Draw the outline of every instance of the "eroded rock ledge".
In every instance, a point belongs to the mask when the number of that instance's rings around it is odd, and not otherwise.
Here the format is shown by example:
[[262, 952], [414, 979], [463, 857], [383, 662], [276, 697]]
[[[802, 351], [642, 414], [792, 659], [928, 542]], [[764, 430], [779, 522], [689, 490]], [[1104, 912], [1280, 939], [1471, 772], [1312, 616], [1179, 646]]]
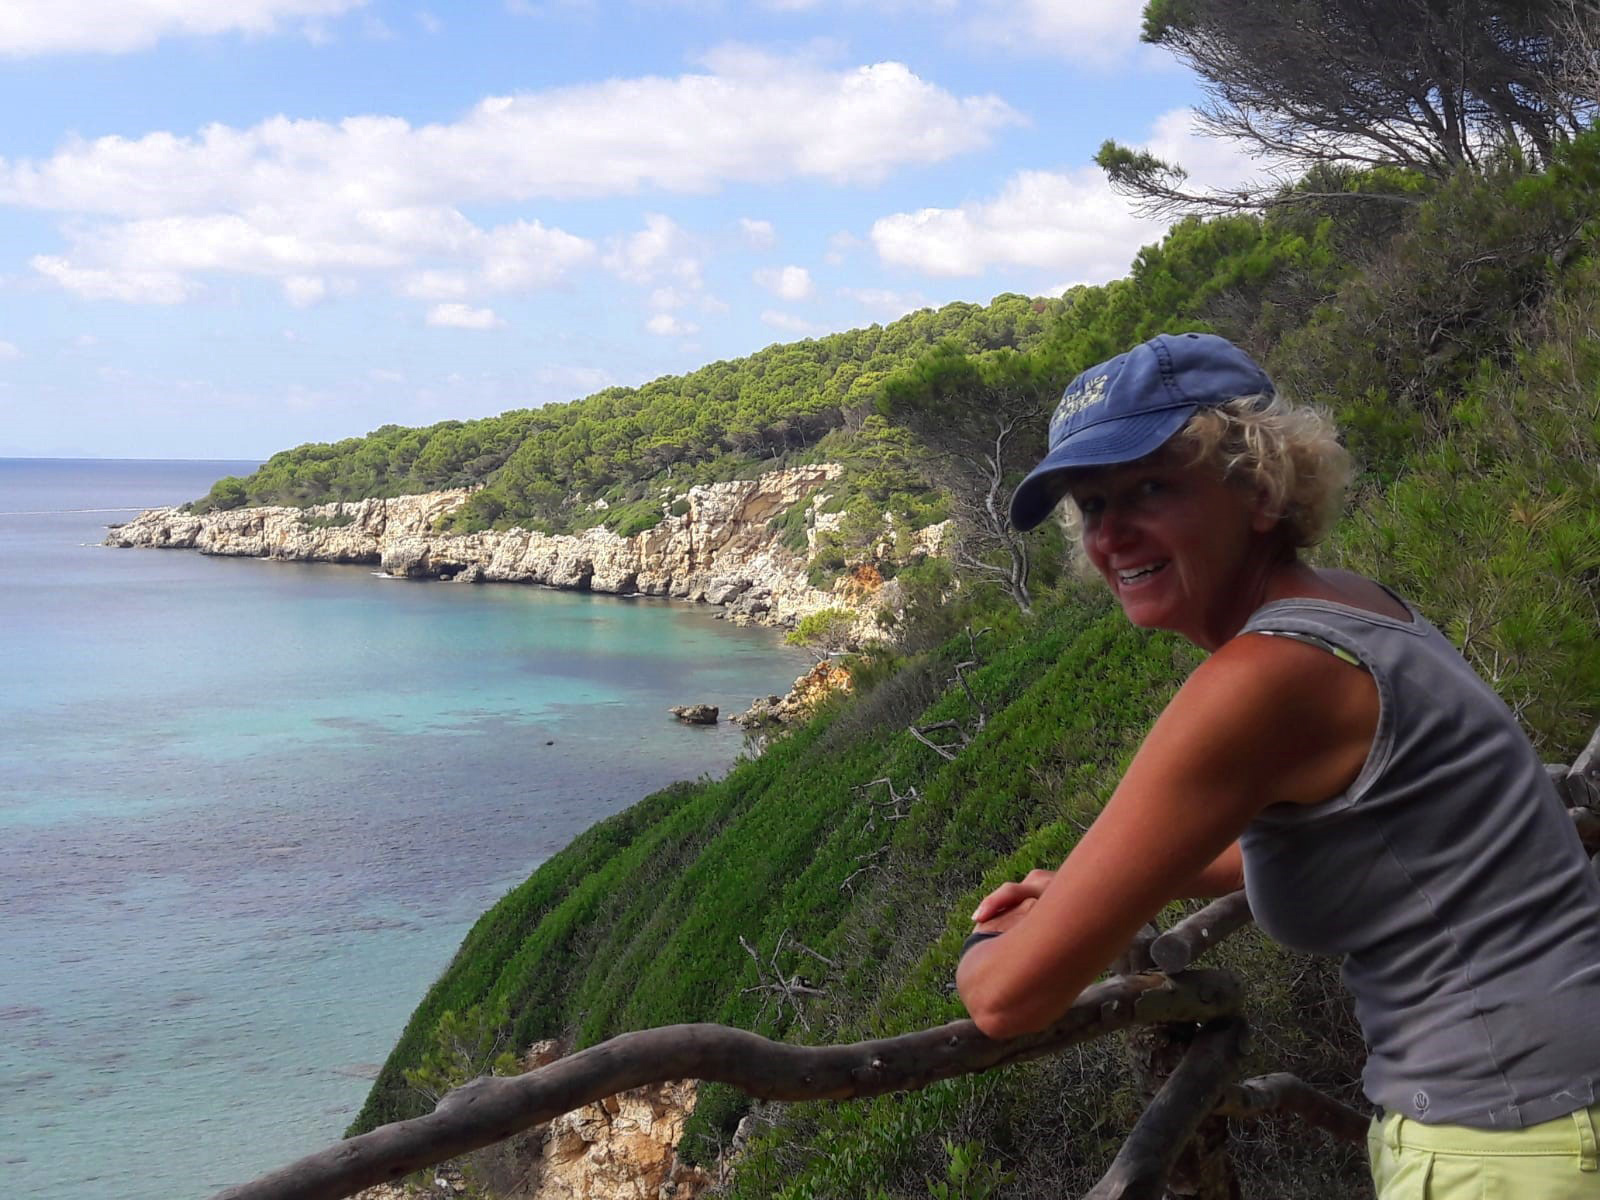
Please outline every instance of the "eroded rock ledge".
[[861, 596], [856, 582], [846, 577], [835, 590], [814, 589], [806, 579], [806, 558], [786, 548], [768, 522], [802, 502], [817, 507], [842, 471], [836, 464], [822, 464], [771, 472], [756, 479], [696, 486], [687, 494], [688, 510], [680, 516], [666, 516], [657, 527], [627, 538], [597, 527], [578, 535], [549, 535], [518, 529], [470, 534], [437, 533], [435, 523], [467, 500], [468, 489], [297, 508], [253, 507], [196, 515], [173, 508], [152, 509], [108, 532], [107, 546], [195, 549], [204, 554], [376, 565], [394, 576], [525, 583], [614, 594], [663, 596], [723, 605], [733, 620], [785, 626], [826, 607], [845, 607], [866, 615], [880, 599]]

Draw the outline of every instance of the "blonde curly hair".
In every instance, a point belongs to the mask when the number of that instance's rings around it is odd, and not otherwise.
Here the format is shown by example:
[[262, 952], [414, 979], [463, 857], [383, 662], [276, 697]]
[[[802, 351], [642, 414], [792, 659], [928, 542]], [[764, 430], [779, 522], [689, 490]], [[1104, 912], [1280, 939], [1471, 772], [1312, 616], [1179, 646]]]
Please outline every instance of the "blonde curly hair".
[[[1340, 443], [1331, 417], [1318, 406], [1296, 404], [1280, 394], [1244, 396], [1198, 410], [1164, 446], [1189, 451], [1192, 463], [1213, 461], [1227, 480], [1262, 491], [1279, 518], [1279, 530], [1293, 549], [1308, 547], [1322, 541], [1339, 517], [1353, 469], [1349, 455]], [[1076, 506], [1069, 503], [1058, 506], [1058, 518], [1071, 537], [1077, 538], [1081, 531]]]

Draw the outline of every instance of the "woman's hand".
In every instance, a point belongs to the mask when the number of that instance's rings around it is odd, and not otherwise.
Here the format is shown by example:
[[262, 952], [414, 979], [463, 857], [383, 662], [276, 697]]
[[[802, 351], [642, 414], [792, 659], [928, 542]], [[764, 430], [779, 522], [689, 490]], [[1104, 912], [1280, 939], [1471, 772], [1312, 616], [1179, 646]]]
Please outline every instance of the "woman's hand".
[[[1032, 907], [1055, 876], [1055, 870], [1035, 869], [1022, 880], [1001, 885], [982, 900], [971, 916], [978, 932], [1000, 932]], [[1002, 917], [1010, 918], [1002, 925], [994, 924]]]

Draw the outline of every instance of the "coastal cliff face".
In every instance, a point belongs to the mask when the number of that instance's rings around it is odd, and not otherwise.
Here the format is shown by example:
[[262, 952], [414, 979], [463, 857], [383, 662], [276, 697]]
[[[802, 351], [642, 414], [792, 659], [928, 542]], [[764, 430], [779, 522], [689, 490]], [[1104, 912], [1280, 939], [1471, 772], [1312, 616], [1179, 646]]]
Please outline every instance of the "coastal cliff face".
[[756, 479], [696, 486], [687, 493], [688, 510], [630, 538], [596, 527], [578, 535], [549, 535], [518, 529], [467, 534], [436, 533], [434, 524], [467, 500], [467, 489], [315, 506], [245, 508], [194, 515], [175, 508], [153, 509], [110, 531], [105, 543], [113, 546], [193, 549], [206, 554], [380, 565], [389, 574], [402, 577], [529, 583], [622, 595], [645, 594], [725, 605], [732, 619], [784, 626], [829, 606], [866, 611], [858, 584], [847, 576], [833, 591], [814, 588], [807, 582], [805, 558], [788, 550], [768, 522], [801, 501], [818, 505], [841, 472], [837, 465], [822, 464], [771, 472]]

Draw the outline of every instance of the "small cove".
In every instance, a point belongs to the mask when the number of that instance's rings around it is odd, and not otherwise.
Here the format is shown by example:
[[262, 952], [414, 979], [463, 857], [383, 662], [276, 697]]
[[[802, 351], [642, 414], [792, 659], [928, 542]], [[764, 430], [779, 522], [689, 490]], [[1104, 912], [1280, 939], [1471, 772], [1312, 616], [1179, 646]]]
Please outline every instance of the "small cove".
[[0, 1168], [13, 1189], [36, 1200], [203, 1196], [337, 1137], [364, 1095], [368, 1075], [476, 915], [579, 831], [669, 781], [723, 771], [744, 744], [734, 727], [682, 728], [664, 714], [670, 704], [705, 700], [732, 711], [788, 684], [806, 663], [770, 630], [732, 628], [697, 606], [507, 587], [389, 581], [367, 569], [99, 548], [104, 525], [145, 506], [182, 501], [249, 464], [0, 460], [0, 912], [0, 1082]]

